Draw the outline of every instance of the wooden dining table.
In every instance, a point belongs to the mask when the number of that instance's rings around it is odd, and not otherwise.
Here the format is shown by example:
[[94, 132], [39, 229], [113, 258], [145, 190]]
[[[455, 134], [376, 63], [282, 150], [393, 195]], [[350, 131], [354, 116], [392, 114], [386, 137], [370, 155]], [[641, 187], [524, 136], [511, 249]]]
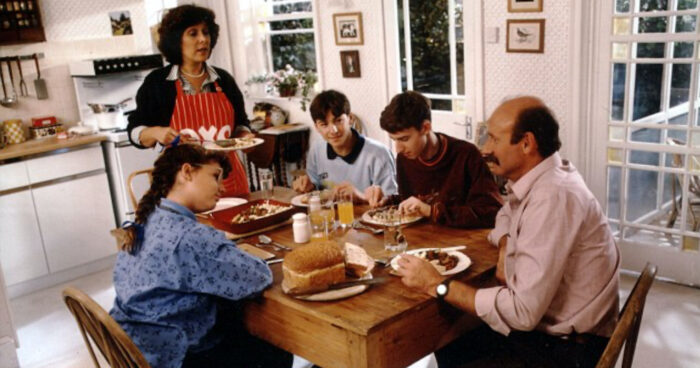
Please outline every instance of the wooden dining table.
[[[244, 309], [244, 322], [249, 332], [280, 348], [302, 357], [321, 367], [405, 367], [444, 346], [466, 331], [474, 328], [482, 323], [479, 319], [436, 299], [403, 285], [399, 277], [388, 274], [391, 268], [377, 264], [372, 273], [374, 278], [384, 276], [389, 280], [383, 283], [373, 285], [364, 292], [344, 299], [329, 301], [303, 301], [283, 293], [281, 285], [283, 277], [281, 262], [270, 266], [274, 275], [274, 282], [263, 294], [261, 298], [248, 302]], [[403, 228], [409, 249], [466, 245], [463, 251], [473, 262], [468, 269], [453, 277], [458, 280], [477, 286], [493, 284], [498, 252], [486, 239], [489, 229], [467, 230], [436, 225], [423, 220]], [[382, 234], [375, 235], [365, 230], [336, 230], [332, 235], [338, 243], [350, 242], [361, 246], [374, 258], [386, 259]], [[272, 239], [291, 248], [304, 246], [294, 243], [291, 224], [264, 232]], [[296, 193], [288, 188], [275, 187], [273, 199], [289, 202]], [[355, 204], [354, 209], [355, 218], [359, 219], [368, 207]], [[241, 241], [257, 243], [257, 235]], [[260, 199], [261, 193], [252, 193], [248, 199]], [[275, 251], [277, 257], [283, 257], [286, 251]]]

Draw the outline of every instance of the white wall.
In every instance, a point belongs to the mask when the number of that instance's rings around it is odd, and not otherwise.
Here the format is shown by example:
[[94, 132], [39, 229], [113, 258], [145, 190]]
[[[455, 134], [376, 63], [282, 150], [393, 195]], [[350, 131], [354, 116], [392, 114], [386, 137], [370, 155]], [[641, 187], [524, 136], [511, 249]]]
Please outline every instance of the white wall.
[[[22, 61], [22, 69], [30, 96], [20, 98], [18, 104], [11, 108], [0, 107], [0, 121], [17, 118], [22, 119], [26, 125], [30, 125], [30, 118], [51, 115], [55, 116], [65, 125], [74, 125], [79, 119], [78, 110], [73, 83], [67, 66], [71, 62], [84, 59], [151, 53], [151, 42], [143, 0], [109, 0], [93, 1], [71, 0], [44, 0], [40, 3], [46, 38], [46, 42], [22, 45], [0, 47], [0, 56], [23, 55], [42, 52], [46, 55], [40, 62], [42, 78], [46, 80], [49, 98], [45, 100], [37, 100], [32, 81], [37, 77], [33, 61]], [[133, 35], [112, 36], [108, 12], [129, 10], [132, 21]], [[15, 62], [14, 65], [15, 87], [19, 93], [19, 80]], [[9, 88], [9, 81], [6, 67], [3, 64], [7, 88]]]

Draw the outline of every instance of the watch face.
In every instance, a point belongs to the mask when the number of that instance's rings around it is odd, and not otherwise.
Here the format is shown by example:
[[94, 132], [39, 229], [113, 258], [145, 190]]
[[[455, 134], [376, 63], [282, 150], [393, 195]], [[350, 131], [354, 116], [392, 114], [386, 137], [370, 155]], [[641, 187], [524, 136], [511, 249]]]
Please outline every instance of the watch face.
[[446, 285], [444, 284], [439, 284], [436, 289], [436, 292], [438, 296], [443, 297], [447, 294], [448, 289]]

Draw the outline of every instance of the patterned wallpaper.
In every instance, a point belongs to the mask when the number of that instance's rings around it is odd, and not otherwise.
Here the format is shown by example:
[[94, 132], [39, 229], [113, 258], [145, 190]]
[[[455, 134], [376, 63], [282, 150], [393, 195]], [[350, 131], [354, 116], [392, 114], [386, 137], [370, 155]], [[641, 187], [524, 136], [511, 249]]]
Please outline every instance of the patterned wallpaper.
[[[566, 143], [568, 134], [575, 134], [569, 127], [572, 121], [570, 106], [572, 96], [569, 76], [571, 61], [572, 8], [575, 0], [544, 1], [542, 13], [507, 13], [507, 0], [483, 0], [484, 28], [499, 27], [499, 42], [495, 44], [484, 43], [484, 111], [487, 118], [503, 99], [509, 96], [528, 94], [538, 96], [553, 110], [561, 125], [560, 134], [562, 141]], [[535, 19], [545, 18], [545, 45], [544, 54], [506, 53], [506, 19]], [[562, 152], [565, 156], [568, 148], [564, 145]]]

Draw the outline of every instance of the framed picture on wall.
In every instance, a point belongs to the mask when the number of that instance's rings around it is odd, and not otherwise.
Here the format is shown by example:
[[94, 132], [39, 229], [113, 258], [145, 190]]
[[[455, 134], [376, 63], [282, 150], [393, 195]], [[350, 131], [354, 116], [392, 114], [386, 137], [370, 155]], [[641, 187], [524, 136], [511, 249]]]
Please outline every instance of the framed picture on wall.
[[543, 0], [508, 0], [508, 12], [543, 12]]
[[512, 53], [544, 53], [545, 19], [511, 19], [507, 21], [506, 51]]
[[355, 50], [350, 51], [341, 51], [340, 54], [341, 59], [342, 73], [344, 78], [360, 78], [361, 76], [360, 62], [359, 55], [359, 51]]
[[362, 15], [359, 11], [354, 13], [339, 13], [333, 15], [333, 21], [336, 45], [363, 45]]

